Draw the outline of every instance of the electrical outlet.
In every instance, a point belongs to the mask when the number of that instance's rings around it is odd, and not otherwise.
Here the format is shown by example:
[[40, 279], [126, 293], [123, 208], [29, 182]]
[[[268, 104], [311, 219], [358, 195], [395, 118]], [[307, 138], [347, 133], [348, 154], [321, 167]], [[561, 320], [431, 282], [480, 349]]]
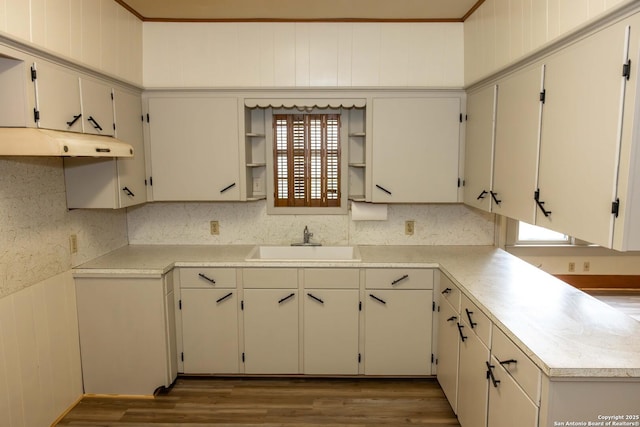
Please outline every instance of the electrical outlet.
[[405, 220], [405, 234], [408, 235], [413, 235], [414, 233], [415, 225], [415, 221], [411, 220], [407, 220], [406, 222]]
[[253, 179], [253, 191], [256, 193], [260, 193], [264, 192], [263, 183], [263, 179], [258, 177]]
[[219, 222], [217, 221], [211, 221], [210, 224], [210, 229], [211, 235], [219, 235], [220, 233]]
[[585, 261], [583, 264], [583, 271], [585, 272], [589, 272], [590, 270], [590, 263], [589, 261]]
[[575, 272], [575, 262], [569, 262], [568, 265], [568, 271], [571, 272]]
[[69, 236], [70, 252], [71, 254], [75, 254], [78, 252], [78, 248], [77, 235], [75, 234], [73, 234]]

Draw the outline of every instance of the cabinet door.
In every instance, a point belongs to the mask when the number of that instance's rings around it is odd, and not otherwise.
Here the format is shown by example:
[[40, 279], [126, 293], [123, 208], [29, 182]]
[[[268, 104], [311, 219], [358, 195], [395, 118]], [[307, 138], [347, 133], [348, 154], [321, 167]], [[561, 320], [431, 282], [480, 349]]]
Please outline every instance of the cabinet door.
[[498, 82], [496, 132], [494, 152], [494, 166], [493, 189], [496, 199], [501, 201], [492, 205], [492, 211], [505, 216], [533, 224], [535, 220], [536, 205], [533, 198], [536, 188], [540, 122], [542, 104], [540, 100], [541, 87], [544, 70], [542, 66], [537, 65]]
[[431, 375], [432, 301], [432, 290], [367, 290], [365, 304], [365, 329], [364, 370], [366, 375]]
[[464, 203], [471, 206], [490, 212], [492, 199], [490, 192], [492, 188], [493, 152], [495, 101], [496, 86], [490, 86], [479, 91], [468, 95], [467, 102], [467, 114], [465, 156], [465, 174]]
[[619, 151], [622, 105], [626, 79], [621, 72], [627, 36], [625, 24], [618, 24], [601, 31], [555, 54], [546, 61], [544, 118], [542, 125], [539, 176], [540, 200], [544, 201], [544, 208], [552, 213], [546, 217], [539, 211], [535, 224], [610, 248], [614, 217], [611, 212], [614, 199]]
[[440, 311], [438, 314], [438, 336], [437, 359], [437, 378], [454, 412], [457, 412], [458, 361], [459, 353], [459, 332], [457, 326], [459, 320], [458, 313], [453, 309], [449, 303], [443, 300], [440, 306]]
[[114, 89], [114, 97], [116, 132], [115, 136], [119, 139], [132, 145], [134, 149], [134, 158], [118, 158], [117, 163], [119, 185], [118, 183], [119, 207], [126, 207], [146, 202], [145, 173], [145, 159], [143, 135], [141, 98], [139, 94], [124, 91], [119, 89]]
[[491, 427], [511, 427], [515, 425], [525, 427], [538, 427], [538, 407], [533, 403], [522, 389], [517, 384], [496, 359], [492, 357], [492, 370], [494, 378], [497, 382], [489, 382], [489, 391], [488, 424]]
[[153, 199], [157, 201], [191, 201], [240, 200], [239, 170], [238, 106], [236, 98], [206, 98], [202, 97], [180, 98], [149, 98], [151, 170]]
[[238, 312], [238, 298], [236, 289], [182, 289], [181, 293], [182, 305], [182, 320], [184, 367], [184, 374], [216, 374], [239, 373]]
[[373, 157], [372, 172], [373, 176], [372, 201], [393, 203], [406, 202], [458, 202], [460, 116], [460, 98], [378, 98], [373, 100], [373, 138], [372, 147]]
[[489, 360], [489, 350], [473, 332], [466, 322], [459, 322], [458, 325], [462, 327], [460, 331], [459, 358], [457, 415], [461, 425], [465, 427], [487, 427], [488, 384], [486, 364]]
[[298, 294], [296, 290], [286, 289], [244, 289], [244, 329], [245, 351], [245, 374], [300, 374], [298, 356], [298, 322]]
[[354, 375], [358, 374], [359, 291], [355, 289], [351, 290], [323, 289], [306, 289], [304, 299], [304, 374], [327, 374], [336, 375], [349, 374]]
[[38, 127], [43, 128], [67, 131], [82, 132], [83, 124], [80, 97], [79, 76], [65, 68], [41, 61], [34, 64], [37, 71], [37, 77], [34, 81], [36, 94], [36, 108], [39, 114]]
[[83, 129], [85, 133], [91, 134], [113, 136], [114, 134], [114, 120], [112, 90], [110, 86], [94, 80], [86, 78], [82, 78], [80, 82], [81, 89]]

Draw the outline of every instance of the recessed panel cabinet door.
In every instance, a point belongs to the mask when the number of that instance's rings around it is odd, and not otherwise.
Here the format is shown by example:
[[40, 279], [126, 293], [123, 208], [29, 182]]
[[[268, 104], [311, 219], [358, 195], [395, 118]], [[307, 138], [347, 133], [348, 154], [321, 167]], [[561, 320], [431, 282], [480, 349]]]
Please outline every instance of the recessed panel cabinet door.
[[216, 374], [239, 373], [238, 312], [238, 298], [236, 289], [182, 289], [181, 297], [182, 301], [182, 318], [184, 365], [184, 374]]
[[492, 199], [491, 195], [492, 187], [493, 153], [495, 101], [496, 86], [490, 86], [479, 91], [468, 95], [467, 102], [467, 122], [465, 152], [465, 180], [464, 203], [471, 206], [490, 212]]
[[516, 382], [506, 371], [496, 358], [492, 357], [491, 362], [493, 375], [495, 382], [490, 380], [489, 388], [488, 425], [492, 427], [510, 427], [515, 425], [525, 427], [538, 427], [538, 408], [536, 405], [519, 386]]
[[461, 109], [460, 98], [456, 97], [442, 98], [377, 98], [373, 100], [373, 133], [372, 140], [373, 158], [372, 167], [372, 202], [393, 203], [420, 202], [458, 202], [460, 117]]
[[83, 128], [85, 133], [100, 135], [114, 136], [114, 118], [112, 92], [111, 86], [105, 84], [88, 78], [83, 78], [80, 80], [82, 99], [82, 112]]
[[297, 290], [289, 289], [244, 289], [244, 330], [245, 352], [245, 374], [299, 374], [298, 308], [299, 302]]
[[489, 360], [489, 350], [472, 330], [466, 322], [458, 321], [460, 330], [458, 386], [457, 415], [461, 425], [467, 427], [487, 427], [488, 388], [487, 369], [486, 364]]
[[39, 120], [36, 122], [39, 128], [78, 132], [83, 132], [83, 127], [80, 94], [79, 78], [77, 74], [63, 67], [41, 61], [34, 64], [38, 76], [34, 81], [36, 92]]
[[457, 412], [458, 361], [459, 349], [459, 332], [456, 324], [460, 321], [458, 313], [453, 309], [449, 303], [443, 300], [440, 305], [440, 311], [438, 314], [438, 336], [437, 359], [437, 378], [454, 412]]
[[493, 192], [498, 203], [493, 202], [492, 211], [505, 216], [532, 224], [535, 222], [535, 202], [533, 198], [536, 188], [541, 105], [540, 96], [542, 80], [544, 70], [541, 65], [536, 65], [501, 81], [498, 86], [496, 128], [494, 153]]
[[365, 333], [364, 370], [366, 375], [431, 375], [432, 301], [432, 290], [367, 290], [364, 303], [365, 307]]
[[539, 174], [539, 200], [544, 202], [544, 210], [551, 213], [546, 216], [539, 208], [535, 224], [610, 248], [614, 217], [611, 212], [615, 194], [624, 85], [627, 79], [622, 74], [626, 41], [626, 25], [618, 24], [601, 31], [553, 55], [546, 61], [544, 117], [542, 123]]
[[152, 190], [154, 201], [199, 201], [240, 200], [239, 170], [238, 108], [237, 98], [175, 97], [149, 98], [149, 122]]

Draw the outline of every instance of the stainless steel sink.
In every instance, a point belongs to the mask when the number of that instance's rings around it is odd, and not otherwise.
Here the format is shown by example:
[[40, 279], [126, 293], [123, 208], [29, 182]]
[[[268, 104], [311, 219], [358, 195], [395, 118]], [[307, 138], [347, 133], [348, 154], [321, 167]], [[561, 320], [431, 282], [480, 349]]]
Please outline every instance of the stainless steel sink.
[[246, 259], [248, 261], [312, 261], [335, 262], [339, 261], [348, 262], [354, 262], [361, 261], [360, 254], [357, 246], [268, 246], [256, 246], [250, 253]]

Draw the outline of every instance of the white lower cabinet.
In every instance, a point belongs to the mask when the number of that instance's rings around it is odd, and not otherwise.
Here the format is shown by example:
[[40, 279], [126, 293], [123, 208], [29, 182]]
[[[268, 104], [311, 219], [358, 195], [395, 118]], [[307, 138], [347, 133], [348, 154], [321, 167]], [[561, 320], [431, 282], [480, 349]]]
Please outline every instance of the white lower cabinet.
[[458, 364], [459, 354], [459, 332], [458, 328], [459, 314], [448, 302], [441, 300], [437, 334], [438, 338], [437, 345], [438, 352], [437, 357], [437, 379], [447, 398], [454, 412], [457, 413]]
[[487, 374], [487, 362], [489, 358], [489, 349], [471, 329], [465, 320], [456, 324], [460, 331], [458, 394], [457, 405], [457, 416], [462, 427], [487, 427], [487, 407], [488, 391]]
[[490, 364], [492, 371], [490, 378], [489, 389], [488, 424], [489, 427], [510, 427], [514, 426], [529, 427], [534, 427], [538, 426], [538, 408], [517, 383], [515, 379], [509, 375], [499, 360], [492, 356]]
[[244, 289], [244, 342], [245, 374], [300, 374], [299, 363], [298, 310], [299, 300], [297, 289]]
[[176, 344], [172, 304], [167, 306], [173, 294], [173, 283], [169, 276], [157, 277], [75, 277], [84, 393], [93, 394], [152, 395], [157, 388], [170, 386], [177, 374]]

